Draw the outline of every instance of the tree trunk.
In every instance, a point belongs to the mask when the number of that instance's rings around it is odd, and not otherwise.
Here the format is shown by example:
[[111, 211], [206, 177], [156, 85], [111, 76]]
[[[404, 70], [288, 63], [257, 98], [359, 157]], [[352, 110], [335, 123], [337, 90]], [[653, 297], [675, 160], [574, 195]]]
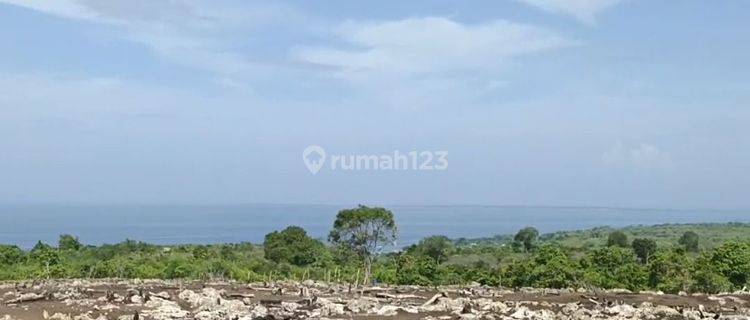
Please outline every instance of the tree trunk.
[[364, 286], [368, 286], [369, 284], [370, 277], [371, 271], [372, 260], [370, 256], [367, 256], [365, 259], [365, 266], [363, 284]]

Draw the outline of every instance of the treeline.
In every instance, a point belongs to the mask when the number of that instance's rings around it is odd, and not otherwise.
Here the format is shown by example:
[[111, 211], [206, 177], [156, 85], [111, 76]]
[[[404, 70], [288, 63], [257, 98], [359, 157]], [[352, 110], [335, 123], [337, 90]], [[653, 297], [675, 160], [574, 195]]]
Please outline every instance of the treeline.
[[[605, 227], [598, 227], [582, 230], [574, 230], [558, 231], [541, 235], [538, 240], [547, 242], [554, 241], [566, 247], [576, 248], [584, 250], [590, 248], [606, 245], [609, 234], [615, 231], [622, 232], [631, 238], [647, 238], [655, 240], [659, 246], [665, 247], [674, 246], [687, 231], [699, 235], [701, 249], [712, 249], [729, 241], [744, 240], [750, 240], [750, 223], [730, 222], [728, 223], [697, 223], [675, 224], [641, 225], [636, 225], [619, 228]], [[513, 241], [513, 235], [499, 235], [492, 237], [465, 239], [458, 239], [457, 243], [461, 245], [485, 245], [509, 243]]]
[[[475, 281], [483, 284], [510, 287], [578, 288], [625, 288], [633, 291], [658, 290], [669, 293], [688, 292], [726, 292], [745, 288], [750, 280], [750, 242], [731, 241], [713, 249], [700, 251], [698, 235], [693, 232], [685, 232], [673, 246], [659, 248], [653, 239], [637, 238], [631, 241], [623, 232], [615, 231], [609, 234], [606, 245], [583, 250], [563, 246], [554, 241], [539, 241], [538, 232], [533, 228], [524, 228], [515, 235], [509, 245], [475, 246], [455, 246], [453, 242], [442, 236], [429, 237], [399, 253], [391, 255], [388, 267], [381, 269], [385, 274], [380, 277], [393, 283], [433, 285]], [[486, 259], [478, 259], [461, 262], [463, 257], [495, 257], [498, 262], [493, 264]]]
[[112, 245], [86, 246], [70, 235], [61, 235], [56, 247], [40, 242], [27, 252], [15, 246], [0, 245], [0, 280], [44, 279], [49, 278], [99, 278], [232, 279], [244, 282], [312, 279], [337, 282], [436, 285], [476, 282], [492, 286], [566, 288], [623, 288], [635, 291], [656, 290], [672, 293], [683, 291], [712, 293], [739, 290], [748, 285], [750, 274], [750, 241], [730, 241], [711, 249], [701, 249], [699, 236], [693, 232], [685, 232], [673, 245], [664, 245], [648, 238], [629, 239], [625, 233], [618, 231], [608, 233], [606, 244], [587, 248], [569, 247], [554, 239], [540, 238], [536, 228], [525, 228], [502, 244], [484, 245], [465, 245], [442, 236], [429, 237], [398, 252], [381, 252], [396, 239], [397, 230], [393, 214], [385, 208], [360, 207], [340, 211], [326, 242], [312, 238], [302, 228], [294, 226], [267, 234], [262, 246], [248, 243], [230, 244], [159, 246], [131, 240]]

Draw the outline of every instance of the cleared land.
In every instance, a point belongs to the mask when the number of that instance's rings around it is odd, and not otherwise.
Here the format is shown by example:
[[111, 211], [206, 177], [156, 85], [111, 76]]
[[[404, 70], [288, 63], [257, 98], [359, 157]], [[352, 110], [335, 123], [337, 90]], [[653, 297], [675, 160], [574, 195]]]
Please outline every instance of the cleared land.
[[35, 282], [7, 282], [0, 285], [0, 319], [81, 319], [207, 319], [365, 319], [655, 319], [750, 319], [750, 293], [744, 292], [716, 295], [693, 295], [635, 294], [622, 290], [592, 292], [582, 291], [542, 289], [510, 290], [480, 286], [426, 288], [415, 286], [353, 288], [347, 285], [322, 283], [313, 281], [297, 282], [244, 284], [228, 282], [207, 283], [203, 282], [116, 280], [98, 281], [70, 280]]

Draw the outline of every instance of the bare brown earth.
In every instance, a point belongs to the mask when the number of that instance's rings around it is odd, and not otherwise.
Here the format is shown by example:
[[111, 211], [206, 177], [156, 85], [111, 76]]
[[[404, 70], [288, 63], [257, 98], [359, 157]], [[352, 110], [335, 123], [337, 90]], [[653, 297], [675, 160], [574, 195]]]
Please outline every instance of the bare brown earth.
[[158, 320], [181, 319], [218, 320], [283, 319], [490, 319], [750, 319], [750, 292], [715, 295], [669, 295], [657, 293], [631, 293], [624, 290], [601, 291], [537, 289], [511, 290], [478, 286], [429, 288], [413, 286], [353, 288], [344, 284], [329, 284], [311, 281], [297, 282], [243, 284], [228, 282], [196, 282], [149, 280], [109, 280], [103, 281], [68, 280], [64, 281], [20, 282], [0, 283], [0, 320], [25, 319], [77, 320], [103, 319], [132, 320], [153, 319]]

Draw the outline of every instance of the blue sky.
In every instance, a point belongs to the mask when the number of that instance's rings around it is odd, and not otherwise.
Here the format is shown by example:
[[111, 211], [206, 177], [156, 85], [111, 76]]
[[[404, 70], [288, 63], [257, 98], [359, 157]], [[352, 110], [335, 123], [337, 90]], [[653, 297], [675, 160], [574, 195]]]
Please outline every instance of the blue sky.
[[[88, 203], [191, 204], [255, 203], [484, 204], [589, 206], [749, 208], [750, 183], [750, 63], [749, 2], [602, 0], [410, 1], [110, 1], [76, 0], [44, 1], [0, 0], [0, 129], [0, 203]], [[397, 150], [447, 150], [450, 167], [441, 172], [308, 172], [301, 160], [302, 149], [313, 143], [333, 154], [387, 154]]]

